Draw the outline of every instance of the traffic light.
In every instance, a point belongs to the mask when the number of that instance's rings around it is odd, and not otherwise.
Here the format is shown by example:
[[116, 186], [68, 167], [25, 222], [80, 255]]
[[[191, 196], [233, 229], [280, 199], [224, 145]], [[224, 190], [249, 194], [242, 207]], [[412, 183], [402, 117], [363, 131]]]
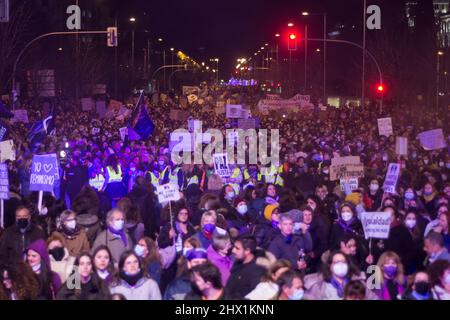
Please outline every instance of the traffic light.
[[296, 51], [297, 49], [297, 35], [294, 33], [290, 33], [288, 39], [288, 50], [291, 51]]
[[386, 90], [386, 86], [382, 83], [378, 83], [377, 85], [376, 83], [375, 90], [377, 95], [379, 96], [383, 96], [385, 94]]
[[117, 27], [108, 27], [107, 30], [107, 43], [108, 47], [117, 47], [118, 45], [118, 40]]

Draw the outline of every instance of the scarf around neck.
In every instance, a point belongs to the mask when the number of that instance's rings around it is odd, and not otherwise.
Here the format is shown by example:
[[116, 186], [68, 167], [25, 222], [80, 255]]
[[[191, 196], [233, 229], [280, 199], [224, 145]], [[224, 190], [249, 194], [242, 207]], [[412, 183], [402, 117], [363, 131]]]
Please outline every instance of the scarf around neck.
[[118, 231], [109, 226], [108, 228], [109, 232], [110, 232], [116, 236], [120, 237], [126, 248], [128, 245], [128, 241], [124, 229]]

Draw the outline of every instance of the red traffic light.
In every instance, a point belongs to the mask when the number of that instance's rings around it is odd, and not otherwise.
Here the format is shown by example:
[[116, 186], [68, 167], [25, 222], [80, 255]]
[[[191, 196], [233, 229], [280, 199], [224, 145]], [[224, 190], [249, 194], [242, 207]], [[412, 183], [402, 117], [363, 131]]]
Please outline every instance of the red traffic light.
[[288, 49], [289, 51], [293, 51], [297, 50], [297, 35], [294, 33], [290, 33], [288, 39]]
[[289, 37], [290, 40], [295, 40], [296, 39], [296, 35], [294, 34], [290, 34]]
[[382, 83], [378, 84], [377, 83], [376, 90], [379, 94], [380, 92], [380, 94], [385, 92], [385, 88], [384, 84], [380, 84]]

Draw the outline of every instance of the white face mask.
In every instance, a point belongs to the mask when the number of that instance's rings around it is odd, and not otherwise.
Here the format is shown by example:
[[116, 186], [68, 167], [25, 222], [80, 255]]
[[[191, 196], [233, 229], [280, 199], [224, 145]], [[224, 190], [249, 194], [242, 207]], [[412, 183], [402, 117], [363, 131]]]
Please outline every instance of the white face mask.
[[41, 268], [41, 264], [37, 264], [33, 266], [32, 265], [32, 270], [35, 272], [39, 271]]
[[76, 228], [77, 224], [78, 223], [74, 220], [69, 220], [71, 221], [67, 221], [66, 226], [68, 229], [73, 230]]
[[347, 275], [348, 271], [348, 264], [344, 262], [340, 262], [335, 264], [334, 264], [332, 268], [332, 272], [337, 276], [341, 278], [345, 277]]
[[352, 219], [353, 215], [351, 212], [345, 211], [341, 213], [341, 215], [342, 219], [346, 222], [350, 221]]
[[413, 229], [416, 225], [416, 219], [408, 219], [405, 221], [405, 225], [410, 229]]
[[243, 214], [247, 213], [248, 209], [247, 205], [240, 205], [237, 209], [238, 213], [242, 215], [245, 215]]
[[117, 231], [121, 231], [123, 228], [124, 224], [124, 220], [117, 220], [113, 221], [113, 228]]
[[374, 191], [378, 191], [379, 189], [379, 185], [377, 184], [370, 184], [370, 190], [376, 192]]

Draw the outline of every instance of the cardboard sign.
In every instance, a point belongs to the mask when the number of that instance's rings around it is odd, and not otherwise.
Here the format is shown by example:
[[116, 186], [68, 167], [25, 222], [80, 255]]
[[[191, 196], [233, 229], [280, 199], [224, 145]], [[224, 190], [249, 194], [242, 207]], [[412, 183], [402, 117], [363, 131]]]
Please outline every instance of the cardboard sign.
[[16, 159], [16, 155], [13, 140], [5, 140], [7, 141], [0, 142], [0, 162], [4, 162], [7, 160], [15, 161]]
[[443, 133], [442, 129], [433, 129], [435, 130], [424, 131], [426, 132], [421, 132], [418, 136], [421, 145], [424, 149], [425, 150], [435, 150], [443, 148], [447, 147], [446, 146], [446, 142]]
[[379, 135], [388, 137], [392, 135], [393, 135], [392, 120], [390, 117], [388, 118], [382, 118], [378, 119], [378, 125]]
[[215, 173], [221, 177], [226, 178], [230, 177], [231, 173], [231, 171], [228, 164], [228, 157], [227, 153], [222, 153], [218, 154], [214, 154], [213, 157]]
[[353, 178], [340, 179], [340, 184], [341, 188], [345, 193], [347, 195], [351, 193], [359, 187], [358, 180], [358, 178], [355, 178], [351, 177]]
[[399, 155], [407, 155], [408, 153], [408, 138], [404, 137], [396, 137], [396, 154]]
[[128, 127], [122, 127], [124, 128], [120, 128], [119, 131], [121, 138], [122, 141], [125, 141], [125, 139], [128, 134]]
[[360, 178], [364, 177], [364, 168], [363, 164], [349, 164], [345, 165], [341, 165], [333, 166], [335, 165], [330, 166], [330, 179], [331, 181], [335, 181], [340, 179], [353, 178]]
[[15, 115], [14, 116], [12, 119], [12, 123], [18, 122], [29, 123], [28, 115], [27, 110], [19, 109], [21, 110], [15, 110], [11, 112]]
[[92, 98], [83, 98], [81, 99], [82, 111], [91, 111], [94, 107], [94, 102]]
[[383, 187], [383, 191], [390, 193], [395, 193], [397, 181], [400, 173], [400, 164], [396, 163], [390, 163], [388, 169]]
[[157, 186], [157, 191], [158, 199], [159, 203], [163, 203], [171, 201], [176, 201], [180, 200], [179, 186], [176, 184], [172, 184], [170, 183], [165, 185]]
[[237, 118], [241, 118], [242, 110], [242, 105], [235, 105], [229, 104], [227, 105], [226, 106], [226, 117], [229, 119]]
[[361, 212], [361, 220], [363, 227], [366, 239], [372, 238], [381, 239], [388, 239], [389, 235], [391, 220], [391, 214], [388, 212]]
[[32, 162], [32, 167], [30, 179], [30, 191], [45, 191], [52, 192], [55, 184], [55, 180], [59, 180], [58, 162], [56, 154], [51, 154], [47, 155], [34, 155]]
[[9, 185], [8, 168], [6, 164], [2, 163], [0, 165], [0, 199], [4, 200], [8, 200], [10, 198], [9, 191]]

